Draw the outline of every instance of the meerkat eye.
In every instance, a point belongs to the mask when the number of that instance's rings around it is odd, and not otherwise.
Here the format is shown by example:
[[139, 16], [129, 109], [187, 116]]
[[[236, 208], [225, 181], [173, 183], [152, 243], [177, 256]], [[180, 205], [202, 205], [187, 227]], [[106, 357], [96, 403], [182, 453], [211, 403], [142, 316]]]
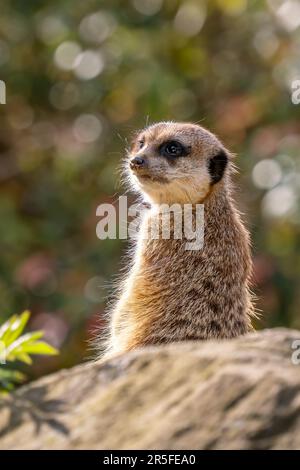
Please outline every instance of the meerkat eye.
[[144, 145], [145, 143], [145, 141], [146, 140], [142, 139], [138, 141], [138, 146], [140, 150]]
[[183, 156], [187, 154], [186, 150], [182, 144], [180, 142], [176, 141], [168, 141], [170, 142], [166, 142], [161, 145], [159, 150], [161, 155], [163, 156], [170, 157], [178, 157]]

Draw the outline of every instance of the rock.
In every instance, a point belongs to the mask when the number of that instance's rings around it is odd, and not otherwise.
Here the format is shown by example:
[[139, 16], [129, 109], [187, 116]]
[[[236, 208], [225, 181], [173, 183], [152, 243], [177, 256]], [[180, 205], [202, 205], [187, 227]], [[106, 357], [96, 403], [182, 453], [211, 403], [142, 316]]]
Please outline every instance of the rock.
[[2, 399], [0, 407], [0, 449], [300, 449], [300, 366], [292, 363], [292, 342], [300, 338], [300, 331], [273, 328], [232, 340], [181, 343], [144, 349], [127, 354], [103, 363], [89, 363], [45, 377], [19, 389], [9, 397]]

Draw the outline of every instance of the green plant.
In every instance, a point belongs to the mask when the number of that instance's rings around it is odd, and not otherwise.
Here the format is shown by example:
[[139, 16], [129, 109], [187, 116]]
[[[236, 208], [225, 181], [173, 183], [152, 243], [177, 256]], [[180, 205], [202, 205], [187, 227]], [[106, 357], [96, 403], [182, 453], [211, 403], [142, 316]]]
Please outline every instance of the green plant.
[[40, 340], [44, 333], [40, 331], [31, 332], [21, 335], [29, 319], [30, 315], [30, 311], [25, 311], [19, 315], [14, 315], [0, 327], [0, 391], [10, 391], [14, 389], [14, 384], [23, 382], [27, 377], [21, 372], [15, 369], [11, 369], [7, 367], [7, 363], [19, 361], [29, 365], [32, 364], [32, 360], [30, 356], [35, 354], [44, 355], [55, 355], [59, 353], [56, 349], [45, 342]]

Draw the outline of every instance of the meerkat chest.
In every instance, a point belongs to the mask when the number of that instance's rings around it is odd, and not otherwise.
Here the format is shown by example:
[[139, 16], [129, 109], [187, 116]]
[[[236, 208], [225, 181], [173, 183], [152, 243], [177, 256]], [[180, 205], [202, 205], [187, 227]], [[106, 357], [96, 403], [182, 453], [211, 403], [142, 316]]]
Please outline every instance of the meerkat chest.
[[147, 243], [140, 260], [140, 269], [142, 277], [148, 281], [152, 286], [156, 285], [160, 290], [169, 289], [181, 289], [189, 283], [193, 283], [200, 280], [208, 266], [205, 262], [207, 258], [205, 250], [189, 251], [185, 250], [185, 240], [154, 240]]

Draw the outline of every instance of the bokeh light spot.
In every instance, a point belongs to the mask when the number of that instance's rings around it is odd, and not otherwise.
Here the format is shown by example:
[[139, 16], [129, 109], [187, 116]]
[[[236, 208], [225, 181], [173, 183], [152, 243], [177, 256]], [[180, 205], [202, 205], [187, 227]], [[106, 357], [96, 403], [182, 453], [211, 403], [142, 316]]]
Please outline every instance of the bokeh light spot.
[[252, 174], [252, 178], [254, 183], [256, 187], [263, 189], [270, 189], [277, 185], [281, 180], [282, 176], [282, 172], [279, 163], [274, 160], [270, 159], [265, 159], [258, 162], [253, 169]]
[[294, 192], [292, 188], [287, 185], [280, 185], [275, 188], [270, 190], [264, 197], [262, 204], [262, 211], [264, 216], [271, 217], [281, 217], [286, 215], [291, 212], [295, 209], [296, 201], [296, 197]]
[[151, 16], [159, 12], [163, 4], [163, 0], [132, 0], [132, 3], [136, 10], [140, 13], [149, 16]]
[[59, 82], [54, 84], [50, 91], [49, 96], [49, 100], [52, 105], [57, 109], [62, 110], [67, 110], [71, 108], [77, 104], [79, 99], [79, 92], [78, 87], [73, 83], [69, 83]]
[[74, 64], [74, 68], [75, 74], [79, 79], [84, 80], [89, 80], [94, 78], [98, 76], [102, 72], [104, 67], [104, 63], [103, 58], [100, 52], [98, 52], [91, 50], [86, 50], [77, 56]]
[[222, 10], [226, 13], [233, 16], [238, 15], [245, 11], [247, 7], [247, 0], [217, 0], [217, 3]]
[[98, 139], [101, 133], [102, 129], [102, 125], [99, 119], [95, 115], [89, 114], [81, 114], [75, 121], [73, 127], [73, 131], [76, 138], [81, 142], [85, 143], [89, 143], [93, 142]]
[[57, 47], [54, 56], [54, 61], [57, 67], [63, 70], [72, 70], [74, 66], [76, 58], [77, 58], [81, 51], [81, 47], [78, 43], [71, 41], [65, 41]]
[[203, 26], [205, 21], [206, 15], [206, 10], [203, 3], [186, 2], [180, 7], [175, 17], [174, 22], [174, 28], [184, 36], [189, 37], [195, 36], [199, 33]]
[[68, 32], [68, 28], [60, 17], [52, 16], [47, 16], [43, 18], [38, 17], [36, 22], [37, 34], [40, 39], [46, 44], [50, 44], [54, 43], [59, 40], [60, 40], [66, 36]]
[[103, 286], [103, 278], [99, 276], [95, 276], [88, 280], [85, 286], [84, 290], [84, 294], [87, 299], [91, 302], [96, 303], [103, 302], [105, 295], [104, 297]]
[[116, 21], [114, 17], [108, 13], [99, 11], [84, 17], [80, 24], [79, 29], [80, 34], [82, 38], [88, 41], [96, 43], [101, 43], [110, 36], [113, 32], [116, 26]]

